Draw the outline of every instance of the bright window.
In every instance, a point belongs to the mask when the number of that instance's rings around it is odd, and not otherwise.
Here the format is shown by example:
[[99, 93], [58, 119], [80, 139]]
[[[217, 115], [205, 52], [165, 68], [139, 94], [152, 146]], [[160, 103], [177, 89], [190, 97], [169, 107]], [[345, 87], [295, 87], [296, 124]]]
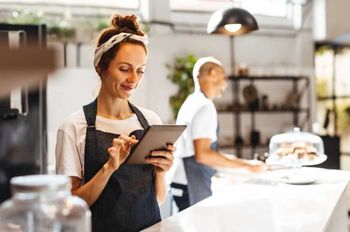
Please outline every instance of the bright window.
[[170, 0], [170, 6], [171, 10], [178, 11], [187, 11], [208, 12], [212, 12], [222, 7], [236, 6], [241, 7], [249, 11], [254, 14], [279, 17], [286, 17], [289, 3], [285, 0]]
[[286, 0], [243, 0], [242, 3], [242, 7], [247, 10], [254, 14], [266, 15], [267, 16], [285, 17], [287, 16], [287, 12], [288, 4]]
[[37, 4], [48, 5], [53, 5], [74, 6], [96, 7], [104, 7], [102, 8], [113, 7], [117, 8], [134, 9], [138, 9], [139, 7], [139, 0], [126, 0], [122, 1], [102, 0], [0, 0], [0, 5], [1, 3], [18, 4], [32, 4], [39, 5]]

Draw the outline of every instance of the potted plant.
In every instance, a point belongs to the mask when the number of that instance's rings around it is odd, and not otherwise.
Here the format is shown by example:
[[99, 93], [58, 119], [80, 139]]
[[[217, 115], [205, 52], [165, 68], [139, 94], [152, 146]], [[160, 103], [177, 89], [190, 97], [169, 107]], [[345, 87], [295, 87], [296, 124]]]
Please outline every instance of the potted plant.
[[178, 89], [175, 95], [170, 96], [170, 104], [172, 108], [174, 118], [176, 119], [179, 110], [181, 106], [189, 94], [193, 93], [194, 83], [193, 85], [192, 72], [193, 68], [197, 59], [194, 55], [190, 54], [183, 57], [178, 57], [175, 59], [175, 63], [171, 65], [169, 64], [166, 65], [169, 71], [168, 76], [167, 76], [172, 82], [178, 86]]

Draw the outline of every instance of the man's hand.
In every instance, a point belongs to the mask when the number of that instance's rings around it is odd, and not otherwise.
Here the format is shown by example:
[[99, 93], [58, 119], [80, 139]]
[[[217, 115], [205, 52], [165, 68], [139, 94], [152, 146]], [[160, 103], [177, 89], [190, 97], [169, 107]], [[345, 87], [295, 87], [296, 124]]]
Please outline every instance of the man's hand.
[[267, 169], [267, 168], [266, 164], [260, 161], [256, 160], [249, 160], [251, 161], [247, 161], [247, 164], [246, 168], [250, 171], [256, 173], [260, 172], [268, 170]]

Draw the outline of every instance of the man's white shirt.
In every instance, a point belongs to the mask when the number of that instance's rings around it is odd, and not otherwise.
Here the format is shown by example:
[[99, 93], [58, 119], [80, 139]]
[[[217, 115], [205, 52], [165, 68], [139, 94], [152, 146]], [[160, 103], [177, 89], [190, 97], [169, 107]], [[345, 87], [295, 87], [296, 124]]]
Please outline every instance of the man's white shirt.
[[187, 184], [187, 182], [182, 160], [181, 158], [190, 157], [195, 154], [194, 149], [193, 141], [197, 139], [210, 139], [211, 143], [216, 142], [217, 140], [217, 112], [214, 103], [210, 100], [200, 91], [197, 91], [187, 97], [187, 98], [181, 107], [179, 111], [177, 119], [176, 124], [183, 125], [187, 125], [186, 129], [175, 145], [176, 149], [175, 154], [175, 161], [173, 166], [168, 174], [168, 179], [171, 179], [172, 182], [183, 184]]
[[177, 149], [175, 155], [176, 157], [181, 158], [189, 157], [194, 155], [194, 148], [193, 141], [197, 139], [210, 139], [212, 143], [217, 141], [217, 112], [214, 105], [212, 101], [205, 97], [203, 93], [198, 91], [190, 95], [185, 101], [179, 111], [177, 119], [176, 124], [183, 124], [187, 125], [187, 127], [180, 139], [177, 141], [176, 146]]

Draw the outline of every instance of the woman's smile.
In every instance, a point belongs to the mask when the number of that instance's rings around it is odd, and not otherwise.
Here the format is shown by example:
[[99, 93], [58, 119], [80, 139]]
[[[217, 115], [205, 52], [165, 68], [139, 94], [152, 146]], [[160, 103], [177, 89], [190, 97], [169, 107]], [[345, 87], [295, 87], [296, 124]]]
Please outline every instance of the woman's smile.
[[128, 92], [130, 92], [135, 89], [136, 86], [135, 85], [125, 84], [121, 84], [121, 86], [123, 89], [124, 90]]

